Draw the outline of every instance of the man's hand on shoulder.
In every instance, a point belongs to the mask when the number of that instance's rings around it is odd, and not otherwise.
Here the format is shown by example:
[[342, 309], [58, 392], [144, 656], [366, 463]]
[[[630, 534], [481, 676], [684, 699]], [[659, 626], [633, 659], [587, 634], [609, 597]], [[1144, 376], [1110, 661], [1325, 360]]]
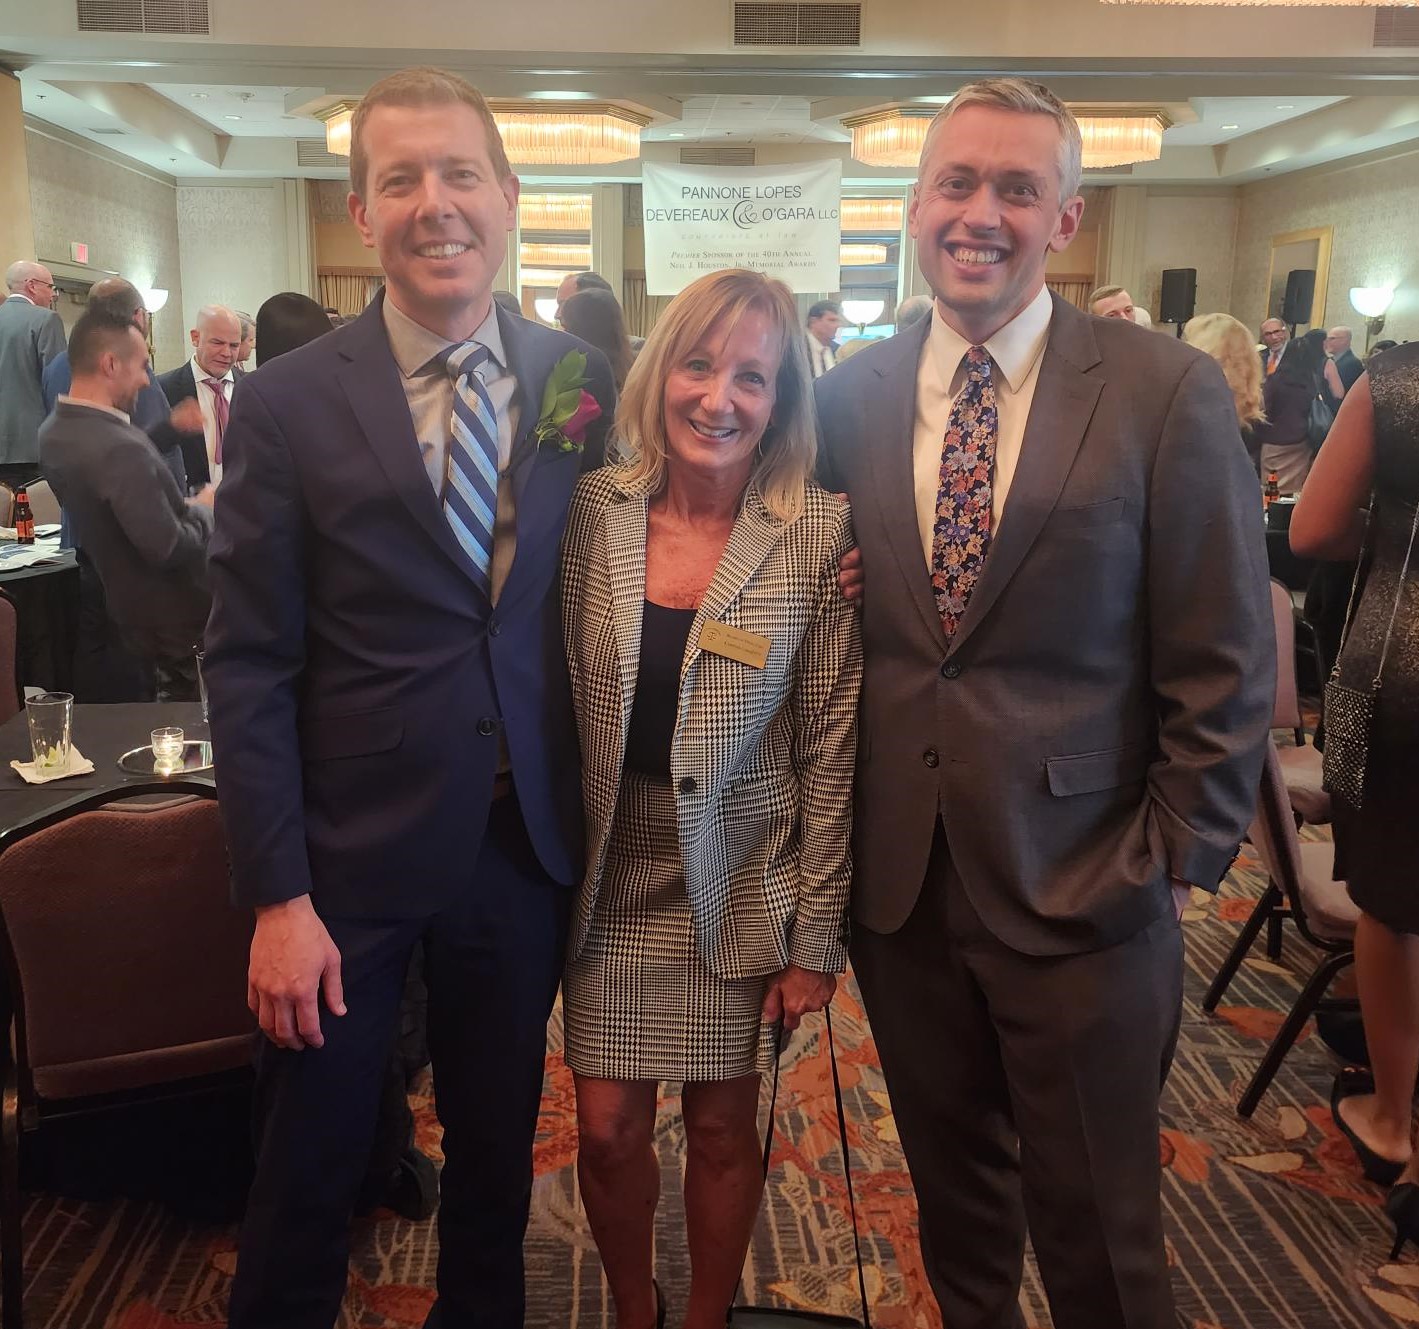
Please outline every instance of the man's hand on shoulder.
[[215, 500], [215, 487], [208, 483], [194, 495], [188, 498], [187, 502], [192, 505], [213, 509]]
[[335, 1016], [345, 1015], [341, 977], [341, 956], [306, 894], [286, 902], [256, 907], [256, 929], [251, 945], [248, 981], [248, 1005], [266, 1036], [278, 1046], [294, 1050], [323, 1046], [324, 1038], [320, 1025], [319, 998], [323, 994], [328, 1011]]

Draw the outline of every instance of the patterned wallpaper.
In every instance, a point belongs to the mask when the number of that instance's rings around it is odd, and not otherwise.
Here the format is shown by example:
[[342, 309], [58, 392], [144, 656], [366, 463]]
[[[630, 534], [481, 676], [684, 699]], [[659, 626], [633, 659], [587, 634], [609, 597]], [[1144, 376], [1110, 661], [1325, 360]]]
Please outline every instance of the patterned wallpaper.
[[312, 220], [317, 223], [338, 224], [350, 224], [346, 201], [350, 190], [346, 181], [314, 180], [310, 182], [310, 204]]
[[191, 328], [197, 310], [205, 304], [222, 303], [255, 315], [266, 298], [286, 288], [286, 238], [284, 204], [279, 186], [268, 184], [178, 187], [177, 212], [180, 243], [185, 328]]
[[[91, 266], [117, 271], [140, 286], [167, 288], [170, 299], [153, 320], [155, 357], [159, 370], [170, 367], [182, 358], [185, 335], [176, 195], [174, 187], [45, 134], [26, 130], [26, 146], [36, 251], [41, 257], [68, 260], [70, 241], [88, 242]], [[78, 310], [60, 308], [69, 324]]]
[[1419, 172], [1419, 152], [1410, 152], [1378, 162], [1295, 175], [1244, 187], [1241, 199], [1231, 313], [1254, 327], [1264, 312], [1271, 237], [1284, 232], [1328, 225], [1333, 226], [1333, 245], [1326, 304], [1326, 322], [1350, 324], [1363, 343], [1363, 318], [1351, 309], [1347, 292], [1354, 286], [1394, 285], [1396, 293], [1383, 336], [1402, 340], [1419, 338]]
[[1162, 270], [1173, 268], [1195, 268], [1197, 272], [1196, 314], [1230, 309], [1232, 293], [1234, 249], [1239, 203], [1235, 194], [1177, 195], [1151, 193], [1146, 202], [1143, 290], [1131, 293], [1146, 306], [1156, 321], [1160, 311]]

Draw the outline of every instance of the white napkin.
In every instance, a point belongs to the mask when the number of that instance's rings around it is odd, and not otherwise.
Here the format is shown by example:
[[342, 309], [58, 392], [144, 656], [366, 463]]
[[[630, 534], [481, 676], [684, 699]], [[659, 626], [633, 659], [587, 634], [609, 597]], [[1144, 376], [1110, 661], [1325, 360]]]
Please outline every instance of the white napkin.
[[95, 768], [92, 762], [82, 756], [78, 749], [71, 744], [68, 765], [62, 770], [37, 771], [33, 762], [21, 762], [13, 759], [9, 764], [28, 784], [42, 784], [65, 778], [92, 773]]

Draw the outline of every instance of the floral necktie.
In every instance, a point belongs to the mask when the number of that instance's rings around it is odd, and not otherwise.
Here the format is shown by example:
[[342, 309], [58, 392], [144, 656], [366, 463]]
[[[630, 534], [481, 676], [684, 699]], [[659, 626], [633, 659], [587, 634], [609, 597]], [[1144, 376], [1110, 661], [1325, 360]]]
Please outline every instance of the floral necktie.
[[991, 539], [993, 484], [998, 426], [996, 397], [990, 357], [982, 346], [972, 346], [963, 359], [967, 379], [951, 410], [944, 438], [931, 556], [931, 575], [935, 598], [948, 640], [959, 626], [985, 562]]

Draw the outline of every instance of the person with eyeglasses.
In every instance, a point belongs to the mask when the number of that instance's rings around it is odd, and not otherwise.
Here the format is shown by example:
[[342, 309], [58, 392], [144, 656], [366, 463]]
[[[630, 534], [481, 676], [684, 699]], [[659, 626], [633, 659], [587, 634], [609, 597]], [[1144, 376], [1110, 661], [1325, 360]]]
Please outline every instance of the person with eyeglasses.
[[42, 373], [49, 362], [66, 349], [66, 337], [60, 317], [52, 310], [56, 289], [50, 272], [39, 262], [20, 260], [11, 264], [5, 271], [6, 299], [0, 303], [0, 481], [14, 488], [38, 478], [38, 430], [46, 415], [42, 386]]

